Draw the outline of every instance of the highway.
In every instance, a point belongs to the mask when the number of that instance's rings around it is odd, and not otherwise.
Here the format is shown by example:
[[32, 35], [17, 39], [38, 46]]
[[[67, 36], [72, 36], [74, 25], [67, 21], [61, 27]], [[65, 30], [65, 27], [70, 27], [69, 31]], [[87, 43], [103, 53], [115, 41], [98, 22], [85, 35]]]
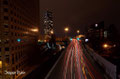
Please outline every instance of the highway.
[[75, 39], [74, 38], [68, 46], [67, 49], [63, 52], [58, 61], [55, 65], [47, 75], [45, 79], [105, 79], [104, 72], [93, 59], [89, 54], [84, 46], [84, 44], [82, 42]]

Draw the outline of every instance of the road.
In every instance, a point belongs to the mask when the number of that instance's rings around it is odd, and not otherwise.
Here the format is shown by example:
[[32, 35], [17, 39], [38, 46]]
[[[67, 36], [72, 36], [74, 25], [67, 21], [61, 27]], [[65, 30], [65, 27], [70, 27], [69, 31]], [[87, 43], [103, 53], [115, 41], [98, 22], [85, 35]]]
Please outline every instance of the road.
[[70, 44], [69, 44], [67, 48], [60, 57], [58, 61], [48, 74], [45, 79], [105, 79], [104, 74], [104, 72], [92, 58], [87, 51], [82, 43], [82, 42], [79, 41], [75, 39], [74, 38]]

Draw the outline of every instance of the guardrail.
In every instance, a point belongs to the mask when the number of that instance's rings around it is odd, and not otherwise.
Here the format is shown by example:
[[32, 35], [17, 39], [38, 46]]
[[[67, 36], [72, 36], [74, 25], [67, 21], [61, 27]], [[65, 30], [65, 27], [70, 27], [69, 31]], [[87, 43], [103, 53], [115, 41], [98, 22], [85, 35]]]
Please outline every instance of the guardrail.
[[117, 70], [117, 66], [108, 61], [101, 56], [96, 53], [95, 52], [95, 51], [88, 46], [86, 46], [89, 51], [91, 51], [91, 53], [89, 53], [93, 58], [97, 63], [98, 61], [98, 63], [105, 71], [108, 76], [112, 79], [116, 79], [118, 77], [116, 76]]

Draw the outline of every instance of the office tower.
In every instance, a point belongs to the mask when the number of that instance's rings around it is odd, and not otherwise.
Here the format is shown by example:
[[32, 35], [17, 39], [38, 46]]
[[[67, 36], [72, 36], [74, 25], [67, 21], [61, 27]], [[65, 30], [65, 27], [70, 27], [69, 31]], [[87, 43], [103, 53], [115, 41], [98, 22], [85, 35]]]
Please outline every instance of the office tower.
[[44, 20], [44, 26], [45, 26], [44, 30], [46, 37], [52, 37], [50, 36], [54, 33], [53, 28], [53, 19], [52, 12], [48, 11], [45, 13]]
[[22, 75], [16, 74], [10, 75], [5, 74], [5, 71], [14, 71], [18, 70], [21, 71], [25, 71], [27, 73], [26, 69], [27, 69], [28, 58], [28, 54], [30, 53], [33, 46], [36, 42], [36, 40], [39, 30], [39, 13], [38, 8], [39, 4], [38, 0], [0, 0], [0, 79], [15, 79], [20, 78], [18, 77]]

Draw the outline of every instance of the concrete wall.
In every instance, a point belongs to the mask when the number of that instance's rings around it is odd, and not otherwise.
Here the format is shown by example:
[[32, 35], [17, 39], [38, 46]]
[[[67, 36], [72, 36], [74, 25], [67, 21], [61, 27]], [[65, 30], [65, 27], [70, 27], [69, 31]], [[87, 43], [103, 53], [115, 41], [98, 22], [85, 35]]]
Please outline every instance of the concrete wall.
[[86, 46], [90, 52], [90, 54], [97, 63], [98, 61], [98, 63], [105, 71], [107, 76], [108, 76], [112, 79], [116, 79], [117, 75], [116, 77], [117, 69], [116, 65], [113, 64], [105, 59], [101, 56], [94, 52], [94, 50], [90, 48], [87, 46]]

